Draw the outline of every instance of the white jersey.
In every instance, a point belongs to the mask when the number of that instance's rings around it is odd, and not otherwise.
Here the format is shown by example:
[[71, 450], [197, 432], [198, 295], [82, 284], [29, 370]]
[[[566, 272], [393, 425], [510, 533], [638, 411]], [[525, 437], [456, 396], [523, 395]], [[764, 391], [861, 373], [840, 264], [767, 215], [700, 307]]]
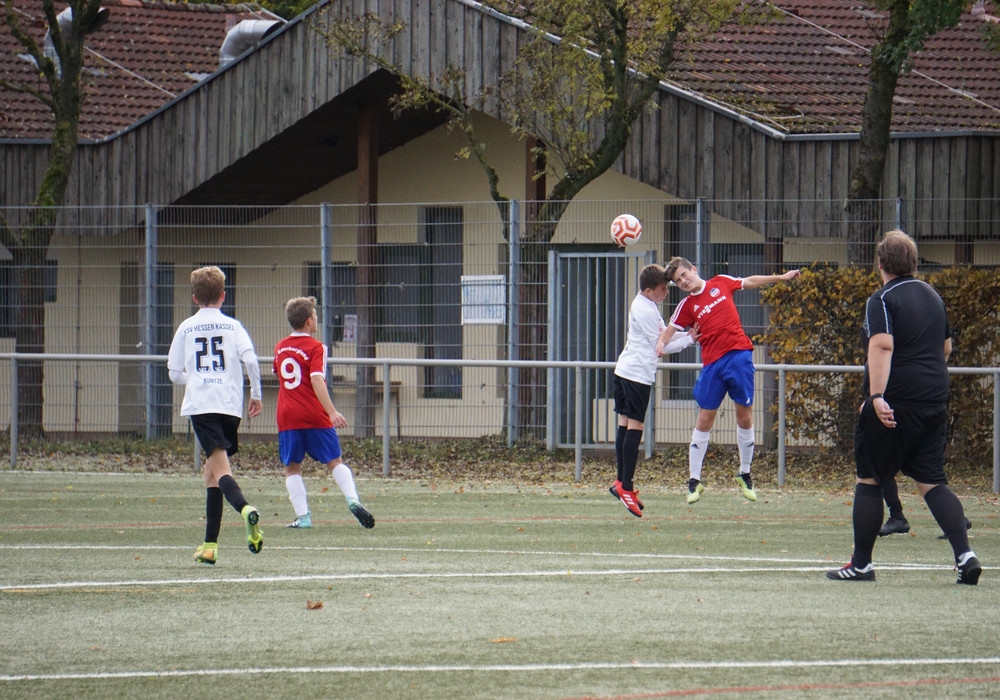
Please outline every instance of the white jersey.
[[243, 413], [243, 365], [245, 365], [251, 386], [251, 397], [258, 400], [261, 396], [260, 373], [258, 361], [251, 338], [240, 322], [224, 314], [217, 308], [201, 308], [198, 312], [181, 323], [176, 332], [169, 351], [167, 367], [174, 382], [186, 386], [180, 414], [185, 416], [212, 413], [219, 413], [241, 417]]
[[[630, 306], [627, 336], [626, 343], [616, 363], [615, 375], [639, 383], [650, 385], [654, 384], [658, 364], [660, 359], [656, 352], [656, 344], [660, 334], [666, 326], [657, 304], [640, 293], [635, 298]], [[665, 354], [678, 352], [694, 344], [687, 333], [676, 333], [664, 350]]]

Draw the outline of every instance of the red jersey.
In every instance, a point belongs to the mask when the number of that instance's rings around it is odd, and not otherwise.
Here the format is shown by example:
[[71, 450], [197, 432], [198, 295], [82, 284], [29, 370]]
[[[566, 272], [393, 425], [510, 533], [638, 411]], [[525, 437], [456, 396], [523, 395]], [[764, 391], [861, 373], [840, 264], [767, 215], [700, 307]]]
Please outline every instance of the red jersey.
[[707, 280], [701, 292], [690, 294], [679, 303], [670, 320], [671, 324], [683, 330], [697, 323], [700, 330], [699, 342], [701, 346], [703, 365], [707, 366], [732, 350], [753, 350], [753, 345], [743, 329], [732, 293], [743, 288], [743, 279], [726, 275], [718, 275]]
[[313, 375], [325, 376], [327, 350], [325, 345], [306, 333], [293, 333], [275, 345], [272, 370], [279, 380], [277, 403], [277, 423], [279, 431], [314, 428], [333, 428], [331, 418], [323, 408], [313, 388], [311, 379]]

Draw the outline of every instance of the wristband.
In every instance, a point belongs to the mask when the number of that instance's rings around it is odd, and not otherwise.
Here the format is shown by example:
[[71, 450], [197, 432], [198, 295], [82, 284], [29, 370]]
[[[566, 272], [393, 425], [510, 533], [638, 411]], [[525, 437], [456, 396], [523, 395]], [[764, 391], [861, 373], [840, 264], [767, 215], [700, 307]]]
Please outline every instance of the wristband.
[[870, 396], [869, 395], [869, 400], [873, 400], [877, 398], [881, 398], [884, 400], [883, 394], [881, 393], [877, 393]]

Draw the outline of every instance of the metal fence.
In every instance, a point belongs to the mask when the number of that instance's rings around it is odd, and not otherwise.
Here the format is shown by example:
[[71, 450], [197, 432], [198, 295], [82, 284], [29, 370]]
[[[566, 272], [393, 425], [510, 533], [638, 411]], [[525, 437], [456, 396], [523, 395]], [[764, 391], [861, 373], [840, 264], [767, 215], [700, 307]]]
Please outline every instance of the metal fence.
[[[329, 360], [334, 376], [348, 374], [352, 368], [371, 367], [380, 370], [381, 378], [377, 386], [380, 412], [377, 429], [382, 439], [383, 476], [391, 476], [390, 454], [392, 438], [401, 439], [410, 428], [403, 417], [400, 382], [392, 377], [403, 376], [408, 369], [435, 366], [462, 369], [480, 368], [509, 370], [536, 364], [513, 361], [429, 361], [383, 358], [367, 360]], [[575, 455], [575, 478], [581, 480], [583, 449], [610, 445], [614, 439], [614, 419], [609, 411], [597, 419], [594, 404], [610, 401], [608, 395], [596, 398], [584, 389], [605, 379], [609, 386], [614, 362], [540, 362], [550, 377], [560, 371], [570, 374], [574, 388], [567, 409], [575, 425], [573, 443], [564, 446], [573, 448]], [[788, 365], [763, 364], [756, 367], [761, 376], [771, 375], [778, 388], [775, 416], [758, 400], [763, 382], [758, 378], [755, 400], [756, 411], [762, 415], [755, 422], [756, 441], [761, 445], [769, 433], [775, 436], [778, 455], [778, 486], [785, 484], [787, 447], [794, 443], [786, 428], [786, 375], [791, 372], [815, 372], [831, 374], [856, 373], [864, 370], [860, 366]], [[645, 423], [653, 428], [644, 431], [646, 459], [651, 457], [655, 444], [662, 441], [663, 433], [684, 433], [687, 441], [697, 408], [693, 401], [663, 402], [651, 401]], [[999, 368], [948, 368], [951, 374], [979, 375], [992, 381], [993, 391], [992, 429], [993, 438], [992, 465], [994, 493], [1000, 493], [1000, 372]], [[44, 354], [41, 359], [51, 364], [100, 365], [165, 364], [166, 356], [84, 355]], [[484, 436], [501, 434], [505, 430], [504, 401], [481, 406], [482, 414], [476, 421]], [[24, 354], [0, 354], [0, 363], [8, 363], [10, 415], [17, 416], [17, 362], [35, 358]], [[348, 417], [349, 426], [340, 433], [352, 435], [351, 418], [357, 415], [356, 392], [347, 397], [339, 396], [336, 382], [332, 391], [338, 409]], [[274, 436], [278, 433], [272, 410], [253, 423], [252, 433]], [[17, 420], [10, 424], [10, 467], [17, 466], [19, 437]], [[722, 430], [723, 419], [716, 427], [716, 440], [723, 443], [734, 442], [735, 423]], [[546, 434], [556, 434], [559, 428], [551, 412]], [[601, 421], [591, 433], [584, 429], [585, 420]], [[698, 369], [698, 364], [682, 364], [681, 368], [690, 371]], [[661, 363], [660, 376], [670, 367]], [[592, 438], [598, 433], [603, 437], [599, 443]], [[268, 363], [274, 358], [262, 357], [261, 362]]]
[[[227, 274], [226, 311], [243, 321], [263, 357], [289, 332], [283, 309], [288, 298], [310, 294], [320, 300], [321, 333], [335, 363], [328, 379], [337, 403], [351, 408], [354, 430], [359, 438], [377, 435], [380, 402], [391, 398], [397, 434], [412, 438], [471, 437], [500, 432], [512, 441], [527, 437], [546, 440], [551, 447], [608, 443], [611, 414], [607, 374], [584, 377], [580, 388], [572, 370], [545, 362], [613, 362], [624, 340], [627, 310], [641, 265], [681, 254], [695, 262], [704, 278], [721, 272], [741, 276], [810, 265], [843, 266], [850, 263], [842, 203], [819, 200], [769, 202], [660, 199], [572, 201], [557, 223], [539, 220], [536, 202], [471, 202], [263, 207], [78, 207], [61, 209], [50, 241], [42, 235], [35, 247], [0, 248], [0, 353], [16, 352], [151, 357], [165, 355], [177, 323], [194, 312], [188, 274], [199, 265], [216, 264]], [[154, 437], [186, 432], [186, 423], [177, 414], [180, 392], [169, 383], [163, 363], [76, 360], [46, 360], [35, 375], [21, 375], [42, 387], [35, 394], [21, 390], [17, 411], [51, 435], [80, 437], [124, 433]], [[1000, 241], [960, 232], [985, 230], [977, 220], [953, 221], [952, 211], [1000, 217], [999, 201], [897, 200], [871, 203], [886, 219], [878, 229], [903, 228], [917, 239], [924, 269], [956, 264], [1000, 266]], [[689, 437], [688, 403], [699, 355], [694, 348], [672, 357], [655, 394], [661, 415], [684, 414], [684, 420], [661, 419], [651, 439], [661, 443], [685, 443]], [[640, 242], [622, 252], [611, 243], [609, 221], [624, 211], [638, 216], [645, 228]], [[735, 297], [746, 331], [752, 336], [764, 331], [768, 318], [755, 290]], [[18, 235], [31, 235], [31, 209], [0, 209], [3, 224]], [[267, 432], [273, 420], [275, 384], [265, 385], [265, 416], [248, 430]], [[582, 417], [569, 408], [578, 389], [588, 398]], [[380, 359], [396, 361], [388, 389], [379, 389], [385, 379]], [[18, 420], [0, 400], [0, 425]], [[682, 295], [675, 288], [664, 305], [665, 316]], [[0, 393], [17, 394], [4, 372]], [[32, 316], [32, 298], [39, 300], [44, 314]], [[767, 363], [767, 348], [760, 348], [754, 360]], [[776, 396], [776, 387], [766, 384], [764, 397]], [[763, 382], [775, 383], [777, 374], [764, 372]]]

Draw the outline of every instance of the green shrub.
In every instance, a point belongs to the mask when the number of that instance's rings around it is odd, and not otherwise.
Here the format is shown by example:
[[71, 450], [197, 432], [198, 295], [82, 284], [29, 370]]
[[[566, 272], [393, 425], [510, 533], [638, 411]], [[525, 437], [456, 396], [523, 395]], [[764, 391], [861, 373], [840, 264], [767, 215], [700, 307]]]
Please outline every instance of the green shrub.
[[[877, 273], [859, 268], [805, 269], [796, 284], [770, 286], [762, 289], [761, 300], [770, 307], [770, 328], [754, 340], [768, 347], [774, 363], [787, 364], [863, 365], [866, 356], [861, 329], [865, 299], [881, 285]], [[953, 335], [953, 351], [948, 364], [966, 367], [997, 367], [1000, 360], [1000, 271], [954, 267], [920, 276], [936, 289], [946, 304]], [[819, 373], [789, 372], [786, 376], [786, 420], [789, 434], [846, 452], [852, 451], [855, 418], [862, 399], [860, 373]], [[949, 455], [953, 459], [991, 462], [993, 434], [993, 380], [988, 377], [952, 374], [950, 410], [953, 421]]]

